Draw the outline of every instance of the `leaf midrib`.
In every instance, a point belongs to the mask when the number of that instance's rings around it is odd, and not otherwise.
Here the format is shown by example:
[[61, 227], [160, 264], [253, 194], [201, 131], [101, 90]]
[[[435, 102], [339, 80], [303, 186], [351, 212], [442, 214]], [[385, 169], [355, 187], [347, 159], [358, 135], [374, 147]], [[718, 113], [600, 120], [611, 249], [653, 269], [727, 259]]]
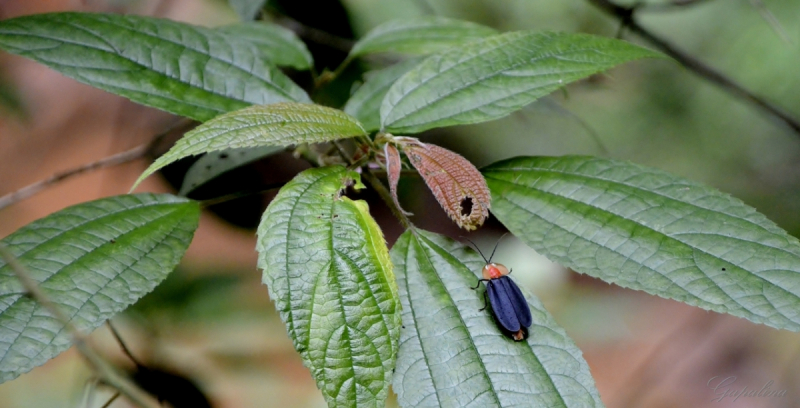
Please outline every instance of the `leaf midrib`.
[[[127, 271], [131, 271], [135, 272], [144, 278], [148, 282], [152, 280], [145, 277], [140, 273], [134, 269], [134, 266], [139, 263], [157, 248], [160, 244], [156, 243], [131, 264], [130, 265], [126, 265], [124, 270], [117, 274], [112, 278], [108, 279], [99, 289], [85, 300], [75, 311], [75, 312], [69, 315], [68, 315], [70, 323], [95, 296], [101, 292], [114, 282]], [[171, 235], [178, 227], [181, 223], [176, 223], [170, 228], [171, 229], [161, 236], [167, 237]], [[62, 325], [58, 332], [52, 337], [51, 341], [48, 345], [52, 344], [52, 340], [56, 338], [66, 329], [66, 325]], [[32, 360], [40, 356], [45, 350], [43, 347]], [[125, 302], [119, 302], [115, 301], [115, 304], [118, 305]], [[29, 319], [26, 323], [26, 328], [30, 321], [30, 316]], [[2, 363], [2, 359], [0, 359], [0, 366]], [[51, 277], [56, 275], [55, 273]], [[42, 309], [40, 307], [36, 309]]]
[[[270, 82], [269, 79], [246, 70], [230, 61], [221, 58], [211, 53], [204, 53], [199, 50], [163, 37], [140, 31], [113, 21], [106, 20], [99, 22], [119, 28], [123, 30], [168, 43], [180, 47], [193, 53], [197, 56], [202, 56], [225, 64], [247, 75], [258, 79], [269, 88], [289, 100], [294, 101], [296, 100], [284, 90]], [[173, 80], [194, 89], [200, 89], [213, 95], [248, 103], [248, 101], [219, 93], [205, 87], [198, 87], [178, 77], [171, 76], [166, 73], [138, 61], [93, 45], [80, 43], [62, 38], [55, 38], [40, 34], [24, 33], [11, 33], [5, 35], [14, 35], [38, 38], [92, 49], [121, 59], [132, 63], [160, 76]], [[54, 21], [59, 23], [84, 32], [91, 35], [100, 42], [106, 44], [116, 52], [117, 48], [108, 43], [102, 36], [84, 27], [65, 21]], [[201, 36], [204, 40], [209, 41], [209, 35], [196, 27], [187, 24], [192, 31]], [[231, 45], [225, 36], [219, 35], [225, 44]], [[252, 55], [254, 60], [264, 62], [265, 67], [269, 64]], [[263, 72], [269, 72], [268, 68]]]
[[[437, 272], [433, 274], [439, 282], [441, 287], [445, 291], [453, 306], [458, 311], [456, 314], [460, 322], [460, 327], [464, 328], [473, 351], [479, 358], [477, 359], [482, 368], [481, 372], [489, 386], [492, 395], [499, 406], [502, 406], [497, 391], [491, 378], [488, 374], [489, 372], [485, 364], [472, 335], [467, 326], [460, 312], [453, 297], [441, 277]], [[429, 248], [435, 252], [439, 246], [421, 234], [418, 234], [415, 230], [411, 230], [415, 237], [426, 241]], [[420, 246], [422, 249], [422, 253], [429, 265], [431, 270], [435, 271], [433, 263], [424, 247]], [[456, 266], [454, 269], [458, 269]], [[451, 266], [453, 265], [448, 262]], [[438, 390], [437, 397], [438, 399]]]
[[[406, 119], [414, 115], [433, 104], [464, 90], [478, 83], [494, 77], [502, 75], [506, 71], [513, 70], [537, 60], [574, 53], [594, 50], [593, 49], [571, 49], [569, 53], [560, 54], [550, 53], [544, 53], [531, 58], [526, 58], [517, 64], [513, 64], [499, 71], [494, 71], [461, 86], [452, 88], [446, 94], [439, 95], [434, 99], [421, 106], [408, 111], [405, 114], [401, 119]], [[438, 71], [412, 88], [393, 104], [392, 111], [409, 95], [432, 80], [442, 76], [450, 71], [460, 67], [465, 63], [481, 57], [500, 48], [518, 41], [525, 36], [520, 36], [512, 41], [507, 41], [492, 48], [482, 50], [478, 53], [465, 60], [460, 60], [455, 64], [442, 71]], [[449, 53], [440, 55], [429, 58], [430, 62], [439, 57], [439, 64], [444, 57], [450, 57]], [[414, 123], [405, 125], [406, 127], [422, 124], [420, 123]], [[537, 52], [545, 47], [540, 44], [537, 48]], [[523, 92], [512, 93], [509, 97], [516, 95]], [[464, 113], [463, 111], [449, 117]], [[530, 88], [532, 89], [541, 88], [539, 87]], [[399, 120], [397, 120], [391, 123], [395, 123]]]
[[[648, 230], [658, 235], [671, 240], [691, 250], [696, 250], [714, 259], [724, 262], [730, 266], [743, 272], [786, 293], [796, 300], [800, 299], [797, 295], [759, 275], [742, 268], [730, 261], [723, 259], [668, 235], [626, 217], [572, 198], [528, 186], [524, 186], [548, 195], [559, 197], [566, 201], [583, 205], [595, 209], [600, 212], [618, 217]], [[765, 316], [757, 313], [750, 308], [740, 303], [739, 299], [732, 297], [717, 281], [700, 268], [696, 261], [692, 260], [694, 264], [694, 268], [710, 281], [732, 302], [739, 306], [743, 310], [766, 321], [770, 320], [775, 314]], [[637, 262], [640, 268], [645, 268], [669, 280], [671, 284], [681, 288], [684, 293], [694, 298], [701, 303], [717, 307], [721, 304], [716, 304], [701, 298], [678, 284], [667, 275], [647, 265]], [[534, 216], [551, 225], [560, 229], [573, 236], [579, 235], [562, 227], [549, 220], [545, 219], [517, 203], [504, 196], [499, 198]], [[578, 236], [581, 238], [624, 257], [630, 258], [615, 249], [590, 240], [586, 237]], [[772, 309], [778, 316], [797, 326], [797, 323], [773, 305]], [[494, 178], [495, 181], [516, 185], [507, 181]], [[763, 299], [768, 300], [766, 296], [762, 295]], [[617, 283], [621, 286], [626, 286], [622, 283]], [[636, 283], [643, 287], [636, 279]], [[666, 296], [665, 292], [659, 296]]]
[[[151, 248], [131, 265], [111, 279], [108, 279], [106, 283], [77, 308], [74, 313], [68, 316], [70, 322], [94, 296], [117, 278], [125, 271], [130, 270], [133, 265], [137, 263], [158, 246], [157, 244]], [[36, 311], [43, 309], [39, 304], [31, 310], [31, 314], [27, 316], [23, 329], [21, 329], [10, 343], [8, 352], [0, 358], [0, 366], [2, 366], [16, 341], [26, 329]], [[135, 226], [134, 229], [141, 228], [153, 222], [171, 215], [176, 211], [170, 211], [142, 225]], [[28, 299], [24, 296], [20, 296], [5, 308], [0, 314], [4, 314], [15, 306], [21, 299]], [[63, 268], [63, 267], [58, 270], [47, 277], [37, 284], [41, 286], [57, 275]], [[72, 265], [79, 260], [93, 253], [94, 250], [86, 252], [71, 262]], [[47, 241], [60, 236], [64, 233], [73, 231], [74, 227], [70, 229], [62, 231]], [[54, 340], [65, 328], [63, 325], [56, 334], [54, 334], [50, 341]], [[43, 347], [31, 360], [39, 356], [47, 347]], [[170, 234], [177, 228], [178, 224], [177, 222], [166, 235]], [[120, 237], [130, 233], [132, 230], [116, 236], [114, 237]], [[23, 255], [39, 247], [37, 246], [25, 252]], [[102, 217], [89, 221], [96, 221], [107, 217]], [[78, 226], [83, 226], [89, 223], [83, 223]], [[17, 259], [23, 258], [20, 254]], [[48, 346], [53, 343], [46, 343]]]
[[[571, 178], [583, 181], [578, 184], [584, 187], [593, 185], [584, 181], [599, 181], [609, 185], [619, 185], [631, 190], [655, 196], [674, 203], [695, 208], [695, 209], [724, 215], [734, 220], [746, 222], [751, 228], [758, 229], [772, 236], [777, 236], [778, 234], [751, 220], [721, 211], [699, 205], [694, 202], [682, 201], [674, 197], [646, 188], [616, 180], [574, 172], [559, 171], [549, 168], [535, 167], [504, 167], [502, 168], [492, 168], [484, 172], [484, 176], [499, 181], [522, 187], [535, 189], [543, 193], [563, 196], [526, 184], [522, 184], [516, 181], [510, 181], [495, 177], [491, 177], [491, 172], [516, 172], [520, 176], [524, 173], [538, 173], [559, 175], [561, 180]], [[759, 243], [758, 244], [771, 248], [795, 257], [799, 256], [785, 249]], [[684, 186], [688, 188], [705, 188], [695, 184], [688, 184], [672, 183], [671, 186]], [[703, 197], [710, 197], [730, 200], [730, 198], [720, 194], [707, 194]], [[621, 167], [608, 167], [602, 171], [614, 169]], [[604, 210], [611, 214], [618, 215], [608, 210]], [[783, 239], [788, 240], [788, 236], [782, 236]], [[735, 202], [728, 207], [734, 207]], [[583, 201], [573, 200], [577, 202], [584, 203]], [[658, 173], [649, 173], [658, 176]], [[717, 234], [723, 237], [727, 235]]]

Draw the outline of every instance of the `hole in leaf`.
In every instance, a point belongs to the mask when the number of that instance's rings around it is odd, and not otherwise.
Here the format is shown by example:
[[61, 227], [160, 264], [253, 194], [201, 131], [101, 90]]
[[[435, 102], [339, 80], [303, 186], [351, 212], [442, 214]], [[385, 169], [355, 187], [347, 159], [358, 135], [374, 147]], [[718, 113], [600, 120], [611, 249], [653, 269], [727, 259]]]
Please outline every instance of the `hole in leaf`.
[[226, 159], [228, 158], [228, 154], [227, 153], [223, 153], [219, 155], [220, 159]]
[[472, 213], [473, 205], [473, 201], [471, 197], [467, 196], [461, 200], [460, 209], [461, 207], [461, 215], [464, 216], [468, 216]]

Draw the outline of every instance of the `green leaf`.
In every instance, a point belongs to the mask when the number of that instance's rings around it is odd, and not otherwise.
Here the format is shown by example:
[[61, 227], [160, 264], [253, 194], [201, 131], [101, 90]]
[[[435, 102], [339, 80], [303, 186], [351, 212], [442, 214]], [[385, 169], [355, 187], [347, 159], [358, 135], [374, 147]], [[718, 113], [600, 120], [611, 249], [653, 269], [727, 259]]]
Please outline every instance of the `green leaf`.
[[380, 25], [368, 33], [354, 45], [350, 53], [351, 57], [372, 53], [390, 52], [420, 55], [428, 54], [467, 43], [474, 40], [498, 34], [496, 30], [473, 22], [433, 16], [424, 16], [407, 19], [393, 20]]
[[657, 170], [625, 162], [587, 157], [521, 157], [493, 164], [483, 171], [492, 193], [494, 215], [512, 232], [537, 251], [570, 268], [612, 283], [722, 313], [726, 313], [777, 328], [800, 331], [800, 243], [765, 217], [737, 199], [706, 186]]
[[264, 146], [255, 148], [246, 148], [228, 149], [216, 152], [207, 153], [193, 164], [186, 173], [180, 190], [179, 195], [185, 196], [198, 187], [231, 170], [259, 160], [265, 157], [286, 150], [281, 146]]
[[282, 146], [300, 143], [312, 143], [328, 141], [367, 134], [357, 120], [339, 110], [313, 104], [289, 103], [280, 103], [270, 105], [254, 106], [219, 116], [199, 126], [186, 134], [166, 153], [148, 167], [134, 184], [133, 189], [145, 178], [167, 165], [182, 158], [203, 153], [233, 148], [256, 147], [269, 145]]
[[483, 122], [505, 116], [569, 83], [631, 60], [662, 55], [619, 40], [582, 34], [524, 31], [519, 31], [493, 36], [441, 52], [426, 59], [395, 82], [383, 101], [380, 109], [382, 128], [395, 133], [416, 133], [436, 127]]
[[201, 121], [207, 120], [221, 113], [243, 108], [251, 104], [266, 104], [286, 101], [309, 102], [307, 94], [276, 68], [262, 59], [261, 51], [247, 39], [237, 39], [214, 30], [173, 21], [139, 16], [85, 13], [55, 13], [33, 15], [0, 21], [0, 49], [30, 58], [76, 80], [127, 98], [135, 102]]
[[339, 194], [349, 180], [358, 180], [358, 174], [339, 166], [306, 170], [281, 189], [264, 214], [258, 232], [259, 267], [264, 271], [263, 277], [295, 347], [312, 373], [330, 407], [384, 406], [396, 354], [400, 323], [400, 312], [396, 284], [383, 235], [362, 201], [353, 201]]
[[217, 31], [227, 34], [240, 41], [245, 40], [252, 42], [261, 53], [261, 58], [277, 66], [288, 66], [300, 70], [309, 70], [313, 64], [313, 58], [303, 42], [290, 30], [274, 24], [249, 22], [236, 24], [220, 27]]
[[533, 320], [528, 339], [518, 343], [502, 335], [488, 309], [481, 312], [484, 302], [482, 290], [473, 290], [484, 263], [476, 252], [444, 236], [418, 230], [404, 232], [390, 252], [396, 268], [401, 300], [403, 326], [393, 387], [401, 407], [502, 407], [517, 406], [540, 407], [603, 407], [586, 363], [578, 349], [536, 298], [526, 293]]
[[[30, 273], [32, 279], [40, 283], [39, 287], [71, 320], [72, 324], [82, 331], [91, 331], [150, 291], [174, 269], [184, 254], [197, 227], [200, 213], [197, 203], [169, 195], [140, 194], [110, 197], [70, 207], [29, 224], [0, 241]], [[8, 381], [44, 363], [71, 346], [70, 338], [63, 325], [39, 304], [29, 298], [10, 266], [0, 259], [0, 382]]]
[[359, 120], [367, 131], [374, 131], [380, 129], [380, 109], [381, 103], [389, 89], [396, 80], [420, 62], [420, 59], [411, 59], [395, 64], [384, 69], [370, 72], [365, 75], [366, 79], [363, 85], [356, 90], [347, 102], [343, 109], [345, 113], [347, 113]]
[[256, 17], [259, 10], [263, 7], [267, 0], [228, 0], [228, 2], [231, 7], [239, 16], [243, 21], [248, 21], [252, 20]]

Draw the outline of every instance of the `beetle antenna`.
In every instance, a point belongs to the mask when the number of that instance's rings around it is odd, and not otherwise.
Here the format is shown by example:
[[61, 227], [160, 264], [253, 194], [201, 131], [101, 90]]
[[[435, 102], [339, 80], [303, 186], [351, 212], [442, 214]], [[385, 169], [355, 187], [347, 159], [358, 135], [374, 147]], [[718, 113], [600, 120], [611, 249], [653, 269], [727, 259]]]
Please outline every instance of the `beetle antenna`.
[[478, 252], [486, 263], [487, 264], [489, 264], [490, 263], [482, 253], [478, 247], [474, 242], [463, 236], [460, 237], [463, 238], [472, 244], [473, 248]]
[[491, 259], [492, 260], [496, 250], [498, 246], [500, 241], [504, 238], [504, 236], [508, 234], [508, 232], [506, 232], [498, 239], [489, 259], [487, 262], [487, 264], [491, 263]]

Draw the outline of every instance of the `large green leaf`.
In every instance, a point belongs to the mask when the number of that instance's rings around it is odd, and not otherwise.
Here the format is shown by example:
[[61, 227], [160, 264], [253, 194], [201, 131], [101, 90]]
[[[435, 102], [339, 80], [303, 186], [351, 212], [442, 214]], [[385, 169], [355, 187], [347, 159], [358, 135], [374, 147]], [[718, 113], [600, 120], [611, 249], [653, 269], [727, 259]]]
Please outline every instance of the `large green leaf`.
[[483, 122], [502, 117], [571, 82], [610, 68], [627, 61], [661, 55], [652, 51], [618, 40], [582, 34], [524, 31], [517, 31], [494, 36], [449, 49], [429, 57], [394, 83], [381, 104], [381, 121], [383, 129], [396, 133], [415, 133], [436, 127]]
[[352, 201], [339, 193], [350, 180], [358, 180], [358, 174], [339, 166], [306, 170], [283, 187], [265, 212], [258, 230], [259, 267], [264, 271], [263, 278], [298, 352], [310, 370], [330, 407], [382, 407], [387, 395], [395, 360], [400, 322], [400, 310], [395, 279], [383, 235], [362, 201]]
[[498, 34], [496, 30], [476, 23], [435, 16], [424, 16], [389, 21], [376, 27], [355, 44], [350, 53], [351, 57], [372, 53], [389, 52], [422, 55], [461, 45], [474, 40]]
[[397, 79], [419, 63], [420, 59], [409, 59], [378, 71], [370, 72], [365, 75], [366, 80], [349, 99], [343, 109], [345, 113], [347, 113], [359, 120], [367, 131], [374, 131], [380, 129], [380, 107], [383, 99], [391, 86]]
[[256, 161], [265, 157], [286, 150], [281, 146], [262, 146], [255, 148], [241, 148], [229, 149], [208, 153], [195, 162], [187, 171], [178, 194], [184, 196], [198, 187], [229, 171]]
[[282, 66], [288, 66], [300, 70], [309, 70], [313, 64], [312, 56], [302, 41], [291, 31], [278, 25], [273, 24], [249, 22], [230, 25], [221, 27], [217, 30], [233, 37], [237, 40], [245, 40], [250, 41], [257, 46], [265, 60], [275, 65]]
[[264, 60], [258, 48], [247, 39], [240, 39], [209, 29], [163, 19], [135, 16], [70, 12], [32, 15], [0, 21], [0, 48], [30, 58], [79, 81], [130, 99], [136, 102], [202, 121], [207, 120], [219, 114], [255, 104], [265, 104], [287, 101], [310, 102], [306, 93], [275, 67]]
[[166, 153], [149, 166], [137, 180], [132, 189], [148, 176], [169, 164], [182, 158], [203, 153], [234, 148], [256, 147], [269, 145], [282, 146], [300, 143], [316, 143], [367, 134], [357, 120], [339, 110], [313, 104], [291, 103], [279, 103], [275, 104], [254, 106], [219, 116], [199, 126], [186, 134]]
[[483, 170], [492, 194], [494, 215], [511, 231], [540, 253], [577, 271], [620, 285], [718, 312], [727, 313], [777, 328], [800, 331], [800, 243], [765, 217], [735, 198], [711, 188], [661, 171], [625, 162], [587, 157], [521, 157], [494, 164]]
[[[70, 207], [29, 224], [0, 241], [28, 271], [40, 288], [71, 320], [79, 330], [91, 331], [150, 291], [175, 268], [190, 243], [199, 219], [199, 206], [194, 202], [170, 195], [141, 194], [110, 197]], [[44, 308], [29, 297], [10, 266], [0, 259], [0, 382], [8, 381], [47, 361], [68, 348], [71, 340], [63, 325]]]
[[482, 290], [473, 290], [484, 263], [477, 253], [450, 239], [433, 233], [418, 230], [407, 232], [398, 239], [391, 251], [392, 260], [396, 267], [403, 313], [400, 346], [393, 386], [402, 407], [506, 407], [515, 406], [538, 407], [603, 407], [586, 363], [578, 349], [534, 296], [526, 295], [533, 319], [528, 340], [518, 343], [502, 335], [488, 310], [480, 311], [484, 303]]

